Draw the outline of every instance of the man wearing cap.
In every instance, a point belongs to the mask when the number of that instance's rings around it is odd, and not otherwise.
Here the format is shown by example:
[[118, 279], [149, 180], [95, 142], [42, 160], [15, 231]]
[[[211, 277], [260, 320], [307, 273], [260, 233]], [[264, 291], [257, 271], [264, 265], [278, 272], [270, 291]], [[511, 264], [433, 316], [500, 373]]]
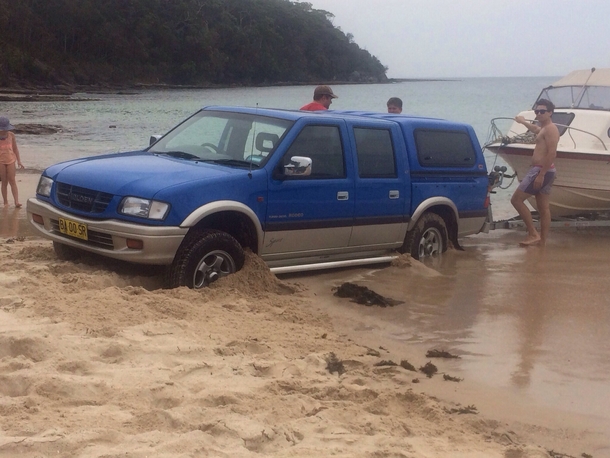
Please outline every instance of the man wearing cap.
[[300, 110], [311, 111], [328, 110], [332, 102], [332, 99], [337, 98], [330, 87], [326, 85], [320, 85], [315, 88], [314, 92], [313, 101], [300, 108]]

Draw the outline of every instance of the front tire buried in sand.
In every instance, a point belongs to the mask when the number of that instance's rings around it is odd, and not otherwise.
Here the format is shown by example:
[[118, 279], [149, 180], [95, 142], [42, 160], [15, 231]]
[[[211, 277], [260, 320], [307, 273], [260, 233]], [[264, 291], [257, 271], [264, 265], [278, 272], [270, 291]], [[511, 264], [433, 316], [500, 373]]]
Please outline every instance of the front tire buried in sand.
[[79, 259], [81, 255], [81, 253], [79, 249], [54, 241], [53, 246], [57, 258], [63, 261], [73, 261]]
[[216, 230], [203, 230], [190, 233], [185, 239], [179, 249], [172, 264], [168, 269], [166, 283], [168, 288], [186, 286], [190, 288], [197, 289], [205, 287], [219, 278], [234, 273], [242, 268], [245, 260], [244, 252], [237, 240], [227, 233]]

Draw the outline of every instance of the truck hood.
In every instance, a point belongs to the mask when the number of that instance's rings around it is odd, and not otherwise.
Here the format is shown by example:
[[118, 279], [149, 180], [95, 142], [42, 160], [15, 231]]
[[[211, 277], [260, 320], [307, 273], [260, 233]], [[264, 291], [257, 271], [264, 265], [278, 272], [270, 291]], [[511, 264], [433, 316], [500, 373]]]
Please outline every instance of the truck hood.
[[234, 168], [208, 163], [190, 161], [163, 156], [158, 156], [147, 152], [137, 151], [138, 152], [122, 153], [92, 157], [60, 163], [46, 169], [43, 174], [59, 182], [116, 195], [133, 195], [145, 198], [152, 198], [156, 193], [173, 186], [190, 182], [225, 180], [232, 175], [244, 175], [245, 169]]

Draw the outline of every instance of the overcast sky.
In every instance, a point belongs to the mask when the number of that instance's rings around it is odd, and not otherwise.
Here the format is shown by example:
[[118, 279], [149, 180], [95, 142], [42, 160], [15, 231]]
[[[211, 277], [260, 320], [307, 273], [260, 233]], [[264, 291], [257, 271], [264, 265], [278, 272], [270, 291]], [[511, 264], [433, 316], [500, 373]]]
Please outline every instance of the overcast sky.
[[334, 13], [333, 23], [345, 33], [351, 33], [359, 46], [366, 49], [388, 67], [388, 77], [397, 78], [512, 76], [562, 76], [577, 69], [610, 67], [610, 0], [320, 0], [305, 0], [316, 8]]

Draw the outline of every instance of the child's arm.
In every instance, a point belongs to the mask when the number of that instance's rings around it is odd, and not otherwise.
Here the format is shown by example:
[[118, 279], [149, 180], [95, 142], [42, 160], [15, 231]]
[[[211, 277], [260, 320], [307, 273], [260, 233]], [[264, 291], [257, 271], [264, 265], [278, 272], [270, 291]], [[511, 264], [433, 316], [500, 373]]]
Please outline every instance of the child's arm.
[[21, 162], [18, 146], [17, 147], [16, 139], [15, 135], [11, 133], [12, 135], [12, 148], [17, 160], [17, 164], [19, 168], [24, 168], [23, 164]]

